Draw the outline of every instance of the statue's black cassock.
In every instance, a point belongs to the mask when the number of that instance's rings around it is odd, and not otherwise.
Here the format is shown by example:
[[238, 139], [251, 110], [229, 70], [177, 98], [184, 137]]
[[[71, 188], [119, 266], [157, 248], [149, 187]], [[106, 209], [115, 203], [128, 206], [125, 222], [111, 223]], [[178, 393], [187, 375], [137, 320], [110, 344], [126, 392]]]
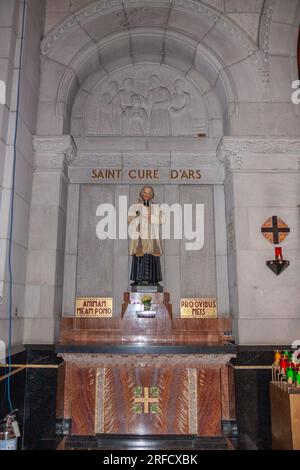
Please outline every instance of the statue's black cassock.
[[160, 261], [160, 257], [149, 254], [146, 254], [142, 256], [138, 256], [134, 255], [132, 259], [132, 263], [131, 274], [130, 279], [137, 285], [154, 285], [162, 281], [162, 277]]

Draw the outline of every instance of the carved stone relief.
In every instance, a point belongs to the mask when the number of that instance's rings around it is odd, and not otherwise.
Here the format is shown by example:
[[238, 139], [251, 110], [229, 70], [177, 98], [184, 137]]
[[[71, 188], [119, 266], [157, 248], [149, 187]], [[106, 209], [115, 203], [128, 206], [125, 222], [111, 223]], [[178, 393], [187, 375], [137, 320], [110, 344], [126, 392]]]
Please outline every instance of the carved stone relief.
[[208, 122], [206, 107], [201, 92], [193, 82], [185, 77], [179, 76], [177, 72], [163, 66], [145, 65], [141, 66], [131, 66], [111, 74], [97, 85], [86, 103], [85, 112], [85, 135], [118, 135], [143, 136], [147, 135], [160, 136], [191, 136], [200, 133], [207, 133]]

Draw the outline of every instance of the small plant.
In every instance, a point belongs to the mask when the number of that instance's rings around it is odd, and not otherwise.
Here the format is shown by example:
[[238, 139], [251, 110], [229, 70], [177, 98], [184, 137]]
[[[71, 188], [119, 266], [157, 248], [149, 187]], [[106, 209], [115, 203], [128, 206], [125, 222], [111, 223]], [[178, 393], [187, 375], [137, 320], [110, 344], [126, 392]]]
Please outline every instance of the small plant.
[[145, 294], [141, 299], [142, 305], [143, 303], [144, 309], [145, 311], [149, 311], [151, 308], [152, 297], [149, 295]]

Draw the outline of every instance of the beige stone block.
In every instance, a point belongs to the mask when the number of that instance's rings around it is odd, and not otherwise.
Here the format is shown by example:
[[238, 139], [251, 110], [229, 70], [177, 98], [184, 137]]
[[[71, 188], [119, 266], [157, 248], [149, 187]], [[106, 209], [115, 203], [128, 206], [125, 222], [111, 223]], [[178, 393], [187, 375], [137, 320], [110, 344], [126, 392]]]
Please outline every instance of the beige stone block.
[[46, 14], [56, 12], [54, 13], [62, 12], [66, 13], [69, 12], [70, 6], [70, 0], [46, 0]]
[[33, 182], [32, 195], [32, 207], [37, 206], [52, 206], [57, 207], [60, 205], [61, 197], [60, 199], [61, 187], [61, 176], [59, 173], [49, 172], [36, 172], [34, 176]]
[[[23, 317], [18, 319], [14, 319], [13, 323], [12, 334], [12, 344], [14, 345], [18, 345], [23, 344], [23, 333], [24, 321]], [[7, 346], [8, 343], [8, 335], [9, 327], [8, 320], [4, 319], [0, 319], [0, 340], [4, 341]]]
[[127, 25], [127, 21], [121, 0], [118, 3], [114, 2], [113, 8], [107, 8], [105, 12], [104, 10], [101, 15], [94, 18], [90, 18], [86, 20], [85, 16], [77, 16], [78, 20], [82, 25], [92, 39], [97, 42], [113, 33], [117, 32], [124, 28], [125, 25]]
[[225, 2], [225, 13], [241, 12], [254, 13], [258, 13], [262, 12], [263, 0], [224, 0]]
[[14, 48], [16, 37], [14, 30], [12, 28], [0, 27], [0, 57], [3, 58], [7, 58], [11, 60], [12, 60], [12, 56], [14, 51]]
[[65, 255], [64, 270], [64, 275], [63, 298], [63, 315], [73, 316], [75, 311], [76, 284], [76, 273], [77, 259], [77, 255]]
[[252, 39], [256, 44], [258, 37], [259, 26], [260, 14], [258, 13], [231, 13], [227, 15], [244, 30]]
[[60, 135], [63, 133], [64, 125], [64, 117], [61, 115], [57, 115], [56, 110], [56, 105], [51, 102], [39, 102], [38, 108], [37, 119], [37, 134], [47, 136], [47, 135], [52, 136]]
[[67, 17], [67, 13], [63, 12], [58, 12], [54, 13], [47, 13], [45, 19], [45, 23], [44, 32], [45, 36], [51, 29], [55, 27], [62, 21]]
[[194, 38], [200, 41], [207, 33], [212, 27], [214, 23], [214, 20], [210, 18], [196, 14], [192, 11], [188, 11], [185, 9], [173, 7], [170, 13], [170, 16], [168, 21], [168, 25], [176, 30], [184, 32], [188, 31]]
[[188, 40], [190, 41], [184, 41], [176, 36], [176, 34], [168, 33], [165, 39], [165, 50], [164, 63], [181, 71], [184, 73], [187, 73], [193, 65], [194, 58], [197, 45], [196, 41]]
[[155, 4], [151, 5], [151, 9], [147, 8], [147, 2], [137, 2], [133, 5], [131, 1], [124, 0], [124, 5], [128, 19], [129, 27], [133, 28], [138, 27], [164, 27], [168, 22], [169, 15], [170, 9], [170, 2], [169, 0], [162, 2], [161, 1], [161, 5], [158, 9]]
[[241, 47], [239, 42], [234, 41], [230, 33], [224, 33], [224, 29], [218, 26], [218, 22], [215, 27], [207, 34], [202, 42], [204, 46], [208, 46], [210, 49], [215, 51], [222, 59], [225, 64], [229, 66], [247, 57], [249, 53], [246, 48]]
[[298, 0], [280, 0], [275, 3], [274, 11], [273, 13], [272, 20], [278, 22], [286, 23], [291, 24], [295, 24], [297, 9], [299, 7], [299, 3]]
[[53, 344], [57, 339], [56, 334], [58, 323], [58, 319], [50, 318], [26, 318], [24, 326], [24, 338], [23, 340], [25, 344]]
[[0, 3], [0, 26], [3, 27], [11, 27], [14, 23], [17, 8], [15, 8], [16, 4], [18, 3], [17, 0], [2, 0]]
[[[292, 35], [292, 28], [290, 25], [278, 23], [273, 21], [271, 24], [270, 32], [269, 53], [275, 55], [290, 56], [293, 45], [291, 41]], [[297, 29], [298, 31], [298, 26]]]
[[271, 318], [273, 319], [240, 319], [237, 321], [238, 335], [238, 341], [240, 345], [266, 345], [283, 344], [287, 345], [292, 343], [294, 340], [298, 340], [300, 336], [296, 334], [300, 329], [300, 319], [296, 318], [288, 320], [284, 318], [278, 319]]
[[135, 33], [131, 34], [131, 41], [132, 53], [134, 57], [135, 62], [161, 62], [164, 46], [164, 35], [160, 32], [153, 34], [149, 28], [148, 32], [143, 30], [138, 30], [141, 32], [138, 34]]
[[40, 101], [45, 102], [55, 102], [57, 98], [57, 87], [64, 74], [66, 70], [65, 66], [49, 59], [45, 61], [42, 65], [41, 83], [40, 88], [39, 97]]
[[35, 206], [31, 208], [30, 231], [29, 248], [35, 250], [54, 250], [58, 249], [62, 251], [63, 247], [62, 243], [58, 243], [58, 219], [59, 209], [54, 206], [42, 207], [44, 206]]
[[32, 250], [28, 252], [27, 265], [27, 283], [33, 285], [43, 285], [54, 286], [56, 283], [56, 270], [57, 252], [54, 250]]
[[234, 80], [237, 91], [239, 101], [261, 102], [262, 98], [262, 92], [261, 85], [254, 62], [252, 58], [248, 58], [244, 60], [235, 64], [228, 68], [229, 72]]

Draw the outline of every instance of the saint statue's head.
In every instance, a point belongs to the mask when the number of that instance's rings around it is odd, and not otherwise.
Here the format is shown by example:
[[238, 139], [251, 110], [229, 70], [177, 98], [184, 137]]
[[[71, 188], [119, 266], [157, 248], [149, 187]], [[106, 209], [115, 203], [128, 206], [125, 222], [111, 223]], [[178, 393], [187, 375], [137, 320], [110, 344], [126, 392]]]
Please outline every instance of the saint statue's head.
[[152, 187], [150, 186], [145, 186], [141, 189], [140, 194], [140, 196], [142, 200], [146, 202], [152, 200], [154, 197], [154, 191]]

